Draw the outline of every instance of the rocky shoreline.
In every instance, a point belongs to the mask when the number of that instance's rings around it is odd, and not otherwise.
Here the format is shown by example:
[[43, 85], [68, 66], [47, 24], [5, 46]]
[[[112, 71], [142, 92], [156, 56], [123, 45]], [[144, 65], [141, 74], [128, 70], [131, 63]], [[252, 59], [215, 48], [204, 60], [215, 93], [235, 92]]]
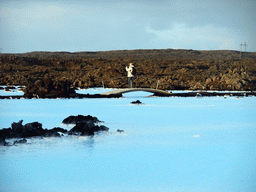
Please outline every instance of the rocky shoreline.
[[[33, 92], [28, 93], [28, 91], [22, 95], [0, 95], [0, 99], [49, 99], [64, 98], [69, 99], [76, 98], [74, 99], [93, 98], [118, 98], [123, 97], [123, 94], [109, 94], [111, 95], [103, 94], [105, 95], [99, 94], [86, 94], [76, 93], [74, 89], [72, 89], [72, 93], [68, 93], [68, 92], [65, 93], [61, 92], [59, 93], [55, 91], [48, 94], [43, 95], [36, 91], [31, 91]], [[172, 94], [168, 95], [162, 95], [158, 93], [159, 94], [156, 93], [149, 96], [155, 97], [153, 96], [162, 97], [214, 97], [218, 96], [223, 97], [231, 96], [236, 97], [243, 97], [256, 96], [256, 91], [213, 91], [199, 90], [191, 91], [187, 90], [189, 91], [173, 92], [168, 92]], [[4, 88], [0, 86], [0, 90], [2, 89], [6, 90], [17, 89], [13, 86], [8, 88], [8, 86]], [[26, 86], [25, 90], [29, 90]], [[20, 90], [23, 91], [23, 88]]]
[[73, 97], [75, 93], [75, 88], [90, 88], [94, 87], [115, 88], [128, 88], [125, 66], [130, 62], [135, 63], [136, 70], [137, 72], [134, 79], [135, 87], [140, 88], [156, 88], [164, 90], [197, 90], [220, 91], [256, 91], [256, 58], [252, 52], [252, 56], [247, 59], [239, 59], [239, 53], [220, 51], [220, 53], [212, 52], [175, 50], [155, 50], [149, 51], [138, 50], [116, 53], [109, 52], [90, 55], [85, 53], [78, 53], [66, 54], [59, 52], [50, 53], [10, 54], [0, 54], [0, 84], [11, 86], [17, 85], [25, 86], [24, 93], [25, 98], [31, 98], [35, 95], [41, 98], [66, 97]]
[[[28, 123], [22, 126], [23, 120], [21, 120], [18, 122], [14, 122], [11, 124], [11, 128], [8, 128], [0, 129], [0, 146], [9, 146], [21, 143], [27, 143], [27, 138], [38, 137], [60, 137], [64, 135], [62, 134], [81, 136], [93, 136], [98, 133], [101, 132], [108, 132], [109, 128], [103, 125], [98, 125], [96, 124], [102, 122], [98, 120], [98, 118], [88, 115], [86, 116], [80, 115], [76, 116], [70, 116], [64, 119], [62, 123], [65, 124], [72, 124], [76, 125], [69, 131], [65, 129], [59, 127], [55, 127], [51, 129], [44, 129], [42, 128], [42, 124], [37, 122]], [[18, 140], [15, 140], [13, 144], [6, 142], [6, 139], [12, 139], [10, 138], [15, 138]], [[116, 131], [120, 133], [120, 130]]]

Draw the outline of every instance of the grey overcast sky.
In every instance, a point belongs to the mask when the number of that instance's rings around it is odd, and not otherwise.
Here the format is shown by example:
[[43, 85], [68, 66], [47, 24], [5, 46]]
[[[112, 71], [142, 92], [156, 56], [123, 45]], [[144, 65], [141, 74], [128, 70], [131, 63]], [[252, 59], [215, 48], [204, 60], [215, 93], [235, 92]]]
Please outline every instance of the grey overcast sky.
[[240, 50], [240, 44], [246, 42], [247, 44], [246, 51], [256, 52], [256, 0], [164, 0], [160, 1], [152, 0], [60, 0], [0, 0], [0, 48], [2, 48], [2, 53], [21, 53], [35, 51], [67, 51], [71, 52], [84, 51], [130, 50], [135, 49], [168, 49], [221, 50]]

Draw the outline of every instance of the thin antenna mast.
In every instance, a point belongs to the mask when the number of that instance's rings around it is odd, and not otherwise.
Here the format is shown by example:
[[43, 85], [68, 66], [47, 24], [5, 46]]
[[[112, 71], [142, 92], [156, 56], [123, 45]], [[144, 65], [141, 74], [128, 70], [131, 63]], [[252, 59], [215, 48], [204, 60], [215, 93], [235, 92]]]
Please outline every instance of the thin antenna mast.
[[240, 50], [240, 61], [242, 58], [242, 49], [243, 45], [241, 41], [240, 47], [241, 45]]
[[242, 58], [242, 53], [243, 47], [244, 45], [245, 50], [244, 55], [245, 60], [246, 58], [246, 47], [247, 45], [245, 41], [244, 44], [241, 42], [240, 47], [241, 45], [240, 52], [240, 61]]
[[245, 41], [244, 45], [245, 49], [245, 60], [246, 58], [246, 47], [247, 45]]

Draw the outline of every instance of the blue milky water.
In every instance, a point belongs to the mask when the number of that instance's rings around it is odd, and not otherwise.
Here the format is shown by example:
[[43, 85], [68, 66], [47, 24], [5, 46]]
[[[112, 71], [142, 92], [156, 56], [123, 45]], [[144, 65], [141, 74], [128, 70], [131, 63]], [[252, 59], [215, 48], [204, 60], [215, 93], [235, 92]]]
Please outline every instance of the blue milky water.
[[[90, 191], [94, 192], [111, 191], [191, 191], [199, 192], [204, 191], [252, 192], [256, 191], [256, 155], [255, 151], [256, 145], [256, 97], [250, 97], [239, 98], [233, 97], [206, 97], [202, 98], [156, 97], [147, 97], [151, 93], [138, 92], [124, 94], [124, 98], [114, 99], [42, 99], [0, 100], [0, 128], [10, 127], [12, 122], [16, 122], [23, 119], [23, 124], [35, 121], [42, 123], [44, 128], [62, 127], [71, 129], [61, 124], [62, 120], [70, 115], [90, 115], [98, 117], [110, 129], [108, 133], [102, 133], [92, 137], [65, 136], [60, 138], [36, 138], [28, 139], [28, 144], [5, 147], [0, 147], [0, 191], [36, 191], [40, 192], [51, 191]], [[130, 101], [140, 100], [144, 105], [131, 105]], [[99, 93], [108, 90], [96, 89], [86, 91]], [[124, 133], [117, 133], [116, 129], [123, 129]]]

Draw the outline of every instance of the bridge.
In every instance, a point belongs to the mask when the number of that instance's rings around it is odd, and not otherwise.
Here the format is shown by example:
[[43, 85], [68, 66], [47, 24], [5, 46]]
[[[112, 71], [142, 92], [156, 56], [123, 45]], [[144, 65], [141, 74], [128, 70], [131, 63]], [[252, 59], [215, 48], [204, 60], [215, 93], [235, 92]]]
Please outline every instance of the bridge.
[[126, 88], [122, 89], [119, 89], [112, 91], [100, 94], [103, 96], [118, 95], [125, 93], [138, 91], [142, 91], [154, 93], [158, 96], [172, 96], [174, 95], [170, 92], [165, 91], [163, 90], [148, 88]]

